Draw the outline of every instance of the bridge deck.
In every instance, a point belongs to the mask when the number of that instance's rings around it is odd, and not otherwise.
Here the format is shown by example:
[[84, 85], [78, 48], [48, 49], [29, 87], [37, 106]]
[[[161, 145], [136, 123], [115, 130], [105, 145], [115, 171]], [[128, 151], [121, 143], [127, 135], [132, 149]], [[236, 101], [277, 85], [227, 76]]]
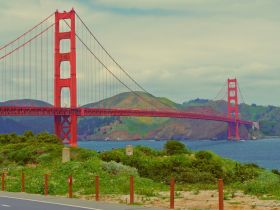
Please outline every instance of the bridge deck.
[[10, 106], [2, 106], [0, 109], [0, 116], [58, 116], [69, 115], [73, 114], [79, 116], [124, 116], [147, 117], [163, 117], [174, 118], [197, 119], [214, 121], [218, 121], [230, 123], [234, 123], [238, 122], [240, 124], [249, 125], [253, 125], [253, 121], [241, 120], [236, 121], [235, 119], [230, 118], [226, 116], [222, 116], [203, 114], [195, 113], [191, 112], [175, 111], [166, 110], [162, 111], [149, 110], [131, 109], [118, 109], [96, 108], [65, 108], [43, 107], [32, 107]]

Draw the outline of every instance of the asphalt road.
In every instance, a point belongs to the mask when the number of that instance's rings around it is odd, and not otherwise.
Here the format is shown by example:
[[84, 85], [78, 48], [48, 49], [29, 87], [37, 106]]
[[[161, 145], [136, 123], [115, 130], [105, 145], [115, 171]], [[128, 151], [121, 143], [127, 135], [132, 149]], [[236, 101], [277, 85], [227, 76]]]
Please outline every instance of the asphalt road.
[[137, 206], [131, 206], [118, 204], [114, 204], [84, 200], [76, 199], [72, 199], [50, 196], [44, 197], [46, 196], [37, 195], [22, 193], [16, 193], [0, 192], [0, 210], [164, 210], [159, 208], [148, 208]]

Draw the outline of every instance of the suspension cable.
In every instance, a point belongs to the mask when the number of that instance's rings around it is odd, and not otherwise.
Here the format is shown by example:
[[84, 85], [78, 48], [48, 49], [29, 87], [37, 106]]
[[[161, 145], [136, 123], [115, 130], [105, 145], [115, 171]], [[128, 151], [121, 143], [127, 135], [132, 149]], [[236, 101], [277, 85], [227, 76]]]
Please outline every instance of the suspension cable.
[[[86, 48], [95, 58], [108, 72], [124, 86], [134, 94], [138, 96], [140, 98], [145, 102], [150, 104], [155, 107], [156, 109], [157, 107], [153, 104], [151, 104], [152, 103], [148, 101], [136, 92], [133, 90], [127, 85], [116, 76], [102, 61], [95, 55], [92, 51], [84, 42], [76, 32], [75, 34], [76, 36], [79, 40]], [[64, 21], [69, 28], [71, 28], [68, 23], [64, 20]]]
[[0, 56], [0, 60], [1, 60], [10, 55], [13, 53], [26, 45], [41, 35], [45, 32], [49, 30], [52, 26], [54, 26], [55, 23], [52, 24], [48, 27], [33, 37], [27, 41], [17, 47], [9, 52], [5, 54], [1, 57]]
[[[145, 93], [150, 96], [151, 96], [155, 97], [150, 93], [134, 79], [132, 77], [129, 73], [125, 70], [124, 69], [111, 55], [100, 42], [93, 33], [84, 22], [76, 12], [75, 13], [78, 18], [87, 30], [91, 35], [104, 51], [113, 61], [125, 75], [133, 81], [136, 85], [138, 87]], [[171, 108], [170, 105], [160, 100], [156, 97], [154, 98], [162, 104], [163, 105], [168, 107], [166, 108]], [[154, 104], [153, 106], [155, 106]]]
[[53, 13], [51, 14], [36, 25], [21, 35], [17, 38], [13, 40], [7, 44], [1, 47], [0, 50], [1, 50], [12, 44], [23, 37], [24, 36], [32, 31], [44, 22], [51, 18], [51, 17], [55, 14]]
[[241, 98], [244, 104], [246, 103], [245, 98], [242, 92], [240, 86], [239, 88], [239, 83], [237, 83], [238, 89], [241, 96]]

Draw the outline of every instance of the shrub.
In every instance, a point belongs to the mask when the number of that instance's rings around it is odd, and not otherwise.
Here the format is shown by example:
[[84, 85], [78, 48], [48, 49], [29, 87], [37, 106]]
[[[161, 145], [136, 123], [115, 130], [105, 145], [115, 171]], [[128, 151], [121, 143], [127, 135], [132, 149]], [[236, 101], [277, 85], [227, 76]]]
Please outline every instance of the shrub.
[[122, 163], [118, 163], [114, 161], [109, 161], [111, 162], [103, 162], [102, 164], [102, 168], [106, 171], [112, 175], [117, 175], [121, 174], [128, 175], [138, 176], [138, 174], [137, 169], [132, 167], [123, 165]]
[[242, 164], [236, 163], [234, 170], [234, 174], [235, 180], [240, 182], [242, 183], [248, 180], [251, 180], [257, 177], [259, 174], [258, 168], [255, 167], [257, 166], [250, 164]]
[[271, 172], [275, 174], [280, 176], [280, 171], [276, 169], [272, 169]]
[[136, 146], [134, 149], [134, 154], [144, 155], [148, 156], [152, 156], [157, 157], [155, 156], [160, 156], [162, 155], [162, 151], [155, 150], [149, 147], [143, 146]]
[[108, 162], [113, 160], [113, 161], [117, 162], [121, 162], [126, 156], [124, 152], [124, 150], [113, 150], [111, 151], [107, 151], [100, 154], [100, 158], [103, 160]]
[[196, 169], [201, 172], [205, 172], [211, 174], [212, 174], [213, 177], [218, 178], [219, 178], [224, 176], [224, 172], [221, 165], [216, 161], [205, 159], [197, 159], [192, 162], [192, 166], [195, 170]]
[[208, 160], [212, 159], [213, 155], [212, 156], [211, 152], [207, 151], [197, 151], [199, 152], [195, 153], [195, 157], [198, 159], [203, 160]]
[[169, 155], [180, 154], [187, 153], [187, 150], [184, 144], [178, 141], [170, 140], [169, 141], [168, 140], [164, 146], [164, 149], [167, 154]]

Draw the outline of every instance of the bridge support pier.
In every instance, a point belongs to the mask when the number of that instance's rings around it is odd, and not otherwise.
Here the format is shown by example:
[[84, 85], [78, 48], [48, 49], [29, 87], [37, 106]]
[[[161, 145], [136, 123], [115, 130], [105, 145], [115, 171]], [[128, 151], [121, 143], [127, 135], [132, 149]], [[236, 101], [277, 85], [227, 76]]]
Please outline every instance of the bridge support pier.
[[239, 129], [239, 123], [237, 122], [235, 123], [228, 123], [228, 137], [227, 135], [228, 140], [240, 140]]
[[[76, 69], [76, 43], [75, 20], [75, 12], [72, 8], [72, 11], [59, 13], [61, 12], [55, 11], [55, 42], [54, 67], [55, 71], [54, 92], [54, 104], [55, 108], [61, 108], [61, 93], [63, 88], [69, 89], [70, 105], [71, 108], [77, 108], [77, 92]], [[62, 116], [55, 116], [55, 132], [58, 137], [70, 144], [70, 146], [77, 146], [77, 115], [75, 114], [70, 115]], [[69, 78], [61, 78], [61, 62], [69, 62]], [[69, 31], [60, 31], [60, 22], [66, 19], [70, 20]], [[70, 40], [69, 52], [61, 52], [61, 40]]]
[[77, 115], [73, 114], [72, 115], [60, 116], [55, 116], [55, 134], [61, 139], [67, 143], [74, 147], [77, 146]]

